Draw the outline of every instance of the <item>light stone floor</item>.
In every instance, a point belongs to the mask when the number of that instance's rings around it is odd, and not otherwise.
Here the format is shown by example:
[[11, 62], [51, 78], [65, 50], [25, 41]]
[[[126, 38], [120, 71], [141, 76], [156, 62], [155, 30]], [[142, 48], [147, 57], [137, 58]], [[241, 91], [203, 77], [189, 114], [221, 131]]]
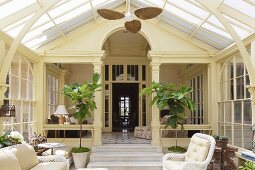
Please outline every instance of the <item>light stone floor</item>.
[[134, 138], [134, 133], [132, 132], [113, 132], [109, 133], [103, 133], [102, 137], [103, 139], [103, 144], [150, 144], [151, 142], [151, 140], [144, 139]]

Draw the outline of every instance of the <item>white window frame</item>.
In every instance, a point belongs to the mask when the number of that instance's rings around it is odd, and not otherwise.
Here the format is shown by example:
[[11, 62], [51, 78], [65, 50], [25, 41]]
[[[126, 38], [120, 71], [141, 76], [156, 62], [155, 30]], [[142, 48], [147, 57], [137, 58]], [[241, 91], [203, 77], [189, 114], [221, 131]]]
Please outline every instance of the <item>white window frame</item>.
[[[29, 142], [32, 134], [36, 132], [37, 122], [36, 111], [35, 88], [35, 82], [33, 68], [33, 63], [31, 62], [21, 55], [15, 54], [12, 63], [16, 61], [17, 65], [12, 64], [8, 72], [9, 82], [5, 82], [8, 84], [8, 90], [5, 95], [4, 100], [11, 105], [15, 105], [16, 111], [15, 117], [4, 117], [3, 127], [5, 132], [8, 131], [19, 131], [24, 137], [25, 141]], [[23, 69], [22, 62], [24, 62], [26, 66], [23, 73], [22, 67]], [[16, 95], [14, 95], [13, 88], [16, 88]], [[14, 74], [14, 69], [15, 69], [18, 74]], [[22, 87], [22, 81], [26, 85]], [[13, 81], [15, 78], [17, 82], [13, 83]], [[26, 93], [24, 95], [24, 89]], [[22, 73], [24, 74], [22, 77]]]

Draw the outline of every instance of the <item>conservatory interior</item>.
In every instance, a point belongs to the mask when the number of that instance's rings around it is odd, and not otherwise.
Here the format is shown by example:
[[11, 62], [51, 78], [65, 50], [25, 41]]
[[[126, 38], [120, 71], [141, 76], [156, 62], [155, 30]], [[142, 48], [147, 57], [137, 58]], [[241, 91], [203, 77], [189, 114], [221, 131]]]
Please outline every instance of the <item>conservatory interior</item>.
[[[1, 109], [0, 124], [0, 146], [4, 140], [3, 134], [18, 131], [27, 143], [31, 144], [34, 137], [44, 137], [48, 144], [56, 144], [56, 146], [43, 146], [42, 156], [49, 151], [54, 155], [53, 151], [79, 146], [79, 137], [81, 133], [81, 145], [90, 149], [86, 164], [91, 168], [119, 169], [129, 166], [134, 169], [162, 169], [162, 156], [168, 152], [168, 148], [176, 144], [175, 128], [165, 126], [170, 114], [167, 108], [158, 109], [157, 105], [150, 102], [155, 95], [141, 95], [142, 89], [150, 87], [153, 82], [164, 84], [172, 83], [177, 87], [183, 85], [193, 88], [188, 96], [195, 104], [196, 109], [192, 111], [185, 109], [184, 131], [179, 124], [177, 128], [177, 145], [187, 148], [193, 140], [189, 140], [196, 133], [202, 133], [211, 136], [215, 135], [228, 139], [227, 151], [235, 153], [231, 158], [237, 168], [247, 159], [241, 153], [248, 152], [254, 161], [253, 151], [253, 131], [252, 127], [255, 122], [255, 79], [255, 0], [101, 0], [0, 0], [0, 105]], [[91, 113], [82, 123], [82, 130], [79, 134], [80, 124], [73, 116], [77, 110], [73, 109], [74, 104], [63, 91], [66, 85], [88, 82], [92, 81], [94, 73], [98, 73], [101, 77], [98, 81], [100, 88], [94, 92], [95, 109]], [[136, 12], [141, 9], [160, 9], [161, 11], [152, 18], [140, 19]], [[142, 27], [135, 31], [128, 27], [128, 23], [135, 21]], [[101, 16], [108, 13], [123, 16], [117, 19], [109, 19]], [[152, 148], [156, 149], [148, 153], [134, 156], [131, 152], [135, 153]], [[131, 157], [122, 158], [125, 148], [129, 148]], [[70, 169], [76, 169], [70, 160]], [[141, 157], [152, 156], [147, 159], [142, 161]], [[147, 11], [151, 16], [153, 11]]]

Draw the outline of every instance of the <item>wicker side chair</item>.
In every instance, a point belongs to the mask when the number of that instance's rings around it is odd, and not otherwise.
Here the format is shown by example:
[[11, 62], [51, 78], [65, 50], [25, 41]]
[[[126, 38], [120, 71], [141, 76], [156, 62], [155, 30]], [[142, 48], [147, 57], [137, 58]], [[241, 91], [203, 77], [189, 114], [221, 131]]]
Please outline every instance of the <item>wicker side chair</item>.
[[215, 139], [211, 136], [205, 134], [197, 133], [192, 136], [187, 152], [183, 154], [169, 153], [163, 156], [163, 170], [206, 170], [208, 165], [210, 162], [212, 158], [214, 152], [215, 146]]

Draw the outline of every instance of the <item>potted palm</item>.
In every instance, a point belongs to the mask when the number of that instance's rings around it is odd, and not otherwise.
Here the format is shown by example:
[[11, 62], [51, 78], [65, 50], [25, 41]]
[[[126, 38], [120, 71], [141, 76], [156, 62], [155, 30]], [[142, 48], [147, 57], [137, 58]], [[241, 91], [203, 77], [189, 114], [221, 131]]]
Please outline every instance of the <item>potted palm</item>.
[[153, 82], [152, 81], [152, 85], [146, 88], [145, 88], [141, 91], [141, 95], [147, 94], [149, 95], [153, 93], [155, 94], [151, 102], [152, 106], [155, 102], [159, 110], [165, 109], [166, 107], [169, 109], [169, 113], [170, 115], [166, 122], [166, 124], [165, 129], [169, 126], [176, 130], [175, 131], [176, 143], [174, 147], [171, 147], [167, 149], [170, 151], [178, 151], [185, 152], [184, 148], [182, 149], [181, 147], [177, 146], [177, 139], [178, 135], [177, 130], [178, 124], [179, 126], [180, 124], [182, 132], [184, 130], [184, 126], [183, 126], [185, 118], [185, 110], [187, 109], [193, 112], [195, 109], [195, 105], [193, 101], [189, 98], [188, 99], [187, 95], [192, 92], [192, 88], [182, 85], [178, 88], [177, 88], [172, 84], [170, 83], [166, 85], [161, 83]]
[[87, 157], [87, 153], [91, 150], [88, 148], [84, 147], [83, 148], [81, 144], [82, 142], [81, 137], [82, 139], [82, 123], [85, 119], [91, 115], [91, 111], [95, 109], [96, 109], [96, 104], [94, 100], [94, 94], [97, 89], [102, 85], [98, 84], [98, 80], [100, 79], [100, 75], [98, 74], [94, 74], [93, 77], [93, 81], [91, 82], [85, 82], [81, 85], [76, 83], [74, 84], [69, 85], [65, 85], [63, 90], [63, 94], [71, 100], [75, 105], [76, 112], [72, 116], [78, 120], [80, 126], [79, 135], [80, 140], [79, 141], [79, 147], [76, 147], [72, 148], [71, 153], [72, 151], [75, 167], [76, 168], [81, 168], [85, 167]]

